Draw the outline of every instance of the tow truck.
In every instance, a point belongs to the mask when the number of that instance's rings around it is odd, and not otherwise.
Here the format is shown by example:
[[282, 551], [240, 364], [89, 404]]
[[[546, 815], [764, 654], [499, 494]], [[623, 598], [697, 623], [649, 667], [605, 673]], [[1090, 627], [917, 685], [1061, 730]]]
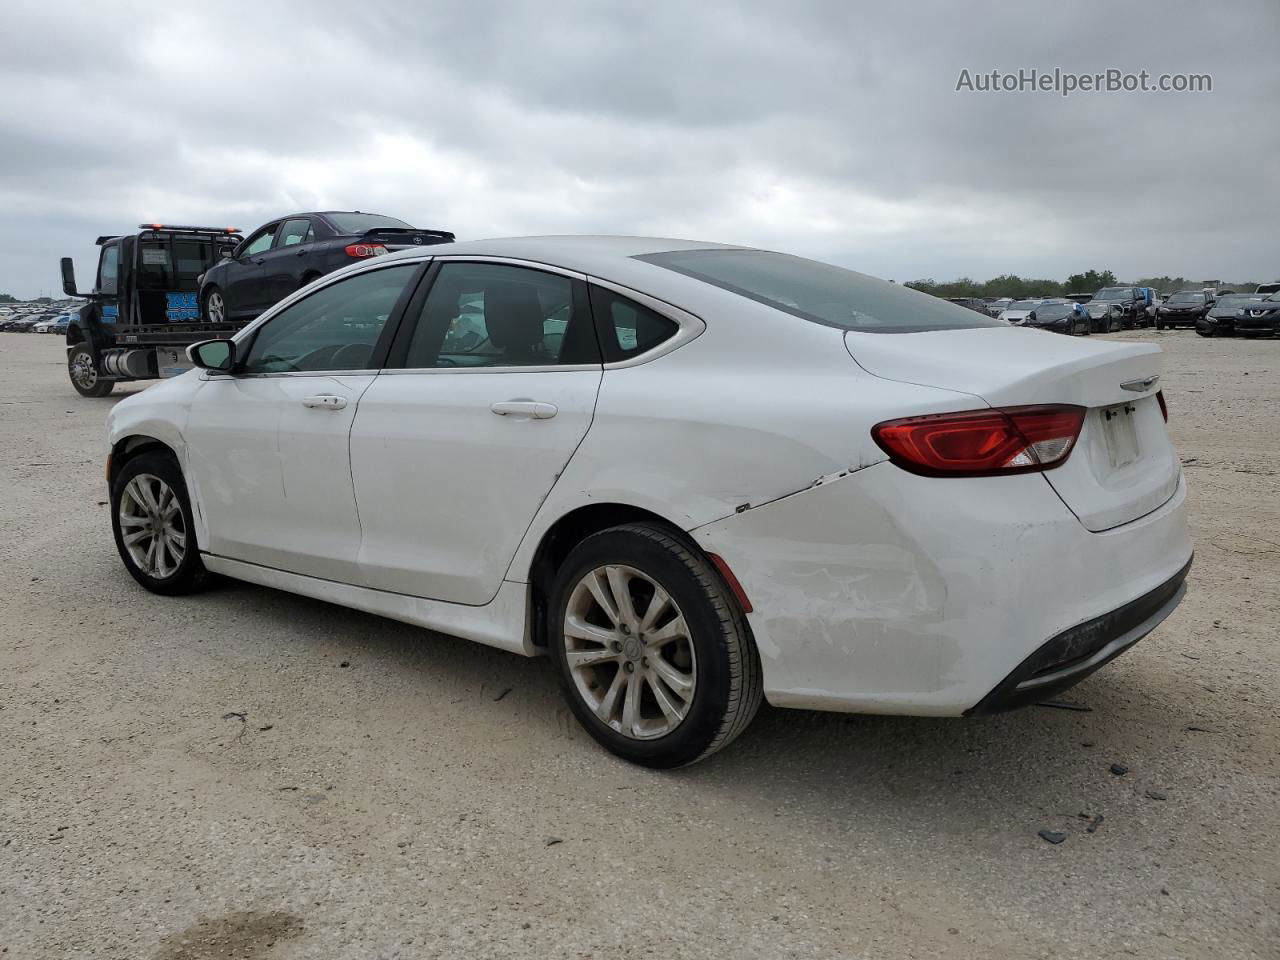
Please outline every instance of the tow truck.
[[233, 227], [209, 227], [154, 223], [140, 224], [137, 234], [97, 237], [100, 250], [93, 292], [78, 293], [72, 258], [61, 258], [62, 285], [65, 294], [86, 299], [87, 303], [72, 314], [66, 333], [67, 367], [72, 386], [84, 397], [104, 397], [112, 391], [116, 383], [176, 376], [192, 368], [185, 352], [186, 346], [207, 339], [228, 337], [243, 326], [243, 321], [212, 323], [201, 319], [198, 301], [198, 277], [238, 244], [240, 231]]

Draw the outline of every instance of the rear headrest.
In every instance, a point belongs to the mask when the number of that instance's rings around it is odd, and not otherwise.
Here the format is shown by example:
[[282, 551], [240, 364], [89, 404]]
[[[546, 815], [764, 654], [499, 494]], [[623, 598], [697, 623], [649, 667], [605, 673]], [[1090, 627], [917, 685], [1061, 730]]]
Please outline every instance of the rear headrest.
[[529, 284], [510, 281], [486, 283], [484, 290], [484, 312], [487, 331], [493, 344], [503, 350], [519, 350], [541, 343], [543, 336], [543, 312], [536, 288]]

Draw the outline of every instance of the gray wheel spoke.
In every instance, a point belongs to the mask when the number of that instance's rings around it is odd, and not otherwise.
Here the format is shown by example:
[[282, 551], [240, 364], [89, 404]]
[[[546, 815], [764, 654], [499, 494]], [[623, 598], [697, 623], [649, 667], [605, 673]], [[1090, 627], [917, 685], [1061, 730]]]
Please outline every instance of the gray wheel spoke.
[[687, 638], [688, 634], [687, 626], [682, 616], [678, 616], [658, 630], [646, 634], [646, 642], [651, 647], [659, 647], [678, 639]]
[[608, 582], [616, 607], [621, 622], [634, 629], [638, 624], [629, 588], [629, 574], [620, 566], [610, 566], [605, 569]]
[[609, 585], [602, 578], [599, 571], [593, 571], [584, 581], [593, 598], [605, 614], [615, 626], [619, 624], [619, 614], [610, 592]]
[[639, 624], [639, 630], [643, 632], [651, 630], [661, 615], [671, 607], [671, 598], [663, 588], [655, 584], [655, 591], [649, 603]]
[[628, 674], [620, 668], [616, 672], [608, 690], [597, 706], [595, 712], [599, 718], [612, 726], [620, 726], [620, 721], [615, 719], [615, 714], [618, 710], [620, 696], [626, 685]]
[[595, 648], [597, 649], [573, 650], [566, 651], [566, 658], [571, 668], [579, 668], [620, 661], [621, 655], [608, 648]]
[[660, 675], [652, 672], [646, 675], [646, 680], [663, 714], [672, 722], [678, 722], [682, 717], [682, 710], [687, 707], [682, 701], [679, 705], [673, 700]]
[[565, 632], [567, 636], [606, 645], [618, 639], [615, 631], [591, 624], [577, 616], [566, 617]]
[[659, 678], [678, 696], [686, 703], [692, 699], [694, 687], [692, 674], [685, 674], [660, 656], [649, 657], [650, 671]]
[[629, 673], [627, 677], [627, 683], [622, 712], [622, 732], [634, 736], [637, 731], [637, 726], [640, 719], [640, 706], [642, 679], [638, 673]]
[[124, 544], [129, 545], [135, 543], [144, 538], [155, 536], [148, 528], [142, 530], [138, 530], [122, 537]]

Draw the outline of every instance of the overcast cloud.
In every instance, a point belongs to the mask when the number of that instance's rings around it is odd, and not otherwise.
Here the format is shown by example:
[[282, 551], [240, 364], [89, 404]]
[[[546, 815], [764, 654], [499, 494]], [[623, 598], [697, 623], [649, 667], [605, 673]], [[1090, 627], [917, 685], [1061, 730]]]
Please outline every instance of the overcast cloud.
[[[1129, 278], [1165, 272], [1199, 278], [1280, 280], [1276, 217], [1280, 204], [1280, 61], [1276, 57], [1280, 3], [901, 3], [897, 4], [673, 2], [441, 2], [200, 4], [9, 3], [0, 78], [0, 291], [27, 297], [58, 290], [57, 257], [73, 254], [83, 285], [93, 273], [94, 237], [152, 220], [252, 227], [285, 213], [311, 209], [359, 209], [396, 215], [418, 226], [452, 229], [460, 238], [570, 232], [649, 234], [753, 244], [809, 255], [894, 279], [984, 277], [1006, 271], [1055, 278], [1096, 266]], [[983, 94], [954, 91], [959, 73], [1022, 68], [1088, 73], [1110, 68], [1213, 75], [1212, 93]]]

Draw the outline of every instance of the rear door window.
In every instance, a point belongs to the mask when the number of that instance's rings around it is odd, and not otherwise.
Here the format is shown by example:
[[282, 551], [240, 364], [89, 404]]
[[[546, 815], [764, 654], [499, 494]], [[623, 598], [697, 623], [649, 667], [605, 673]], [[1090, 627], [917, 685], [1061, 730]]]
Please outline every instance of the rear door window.
[[601, 362], [582, 281], [535, 269], [491, 263], [446, 262], [441, 265], [428, 294], [410, 341], [404, 366], [411, 369], [545, 366]]
[[298, 218], [285, 221], [279, 232], [278, 237], [277, 247], [285, 247], [310, 242], [313, 238], [311, 222], [308, 218]]

